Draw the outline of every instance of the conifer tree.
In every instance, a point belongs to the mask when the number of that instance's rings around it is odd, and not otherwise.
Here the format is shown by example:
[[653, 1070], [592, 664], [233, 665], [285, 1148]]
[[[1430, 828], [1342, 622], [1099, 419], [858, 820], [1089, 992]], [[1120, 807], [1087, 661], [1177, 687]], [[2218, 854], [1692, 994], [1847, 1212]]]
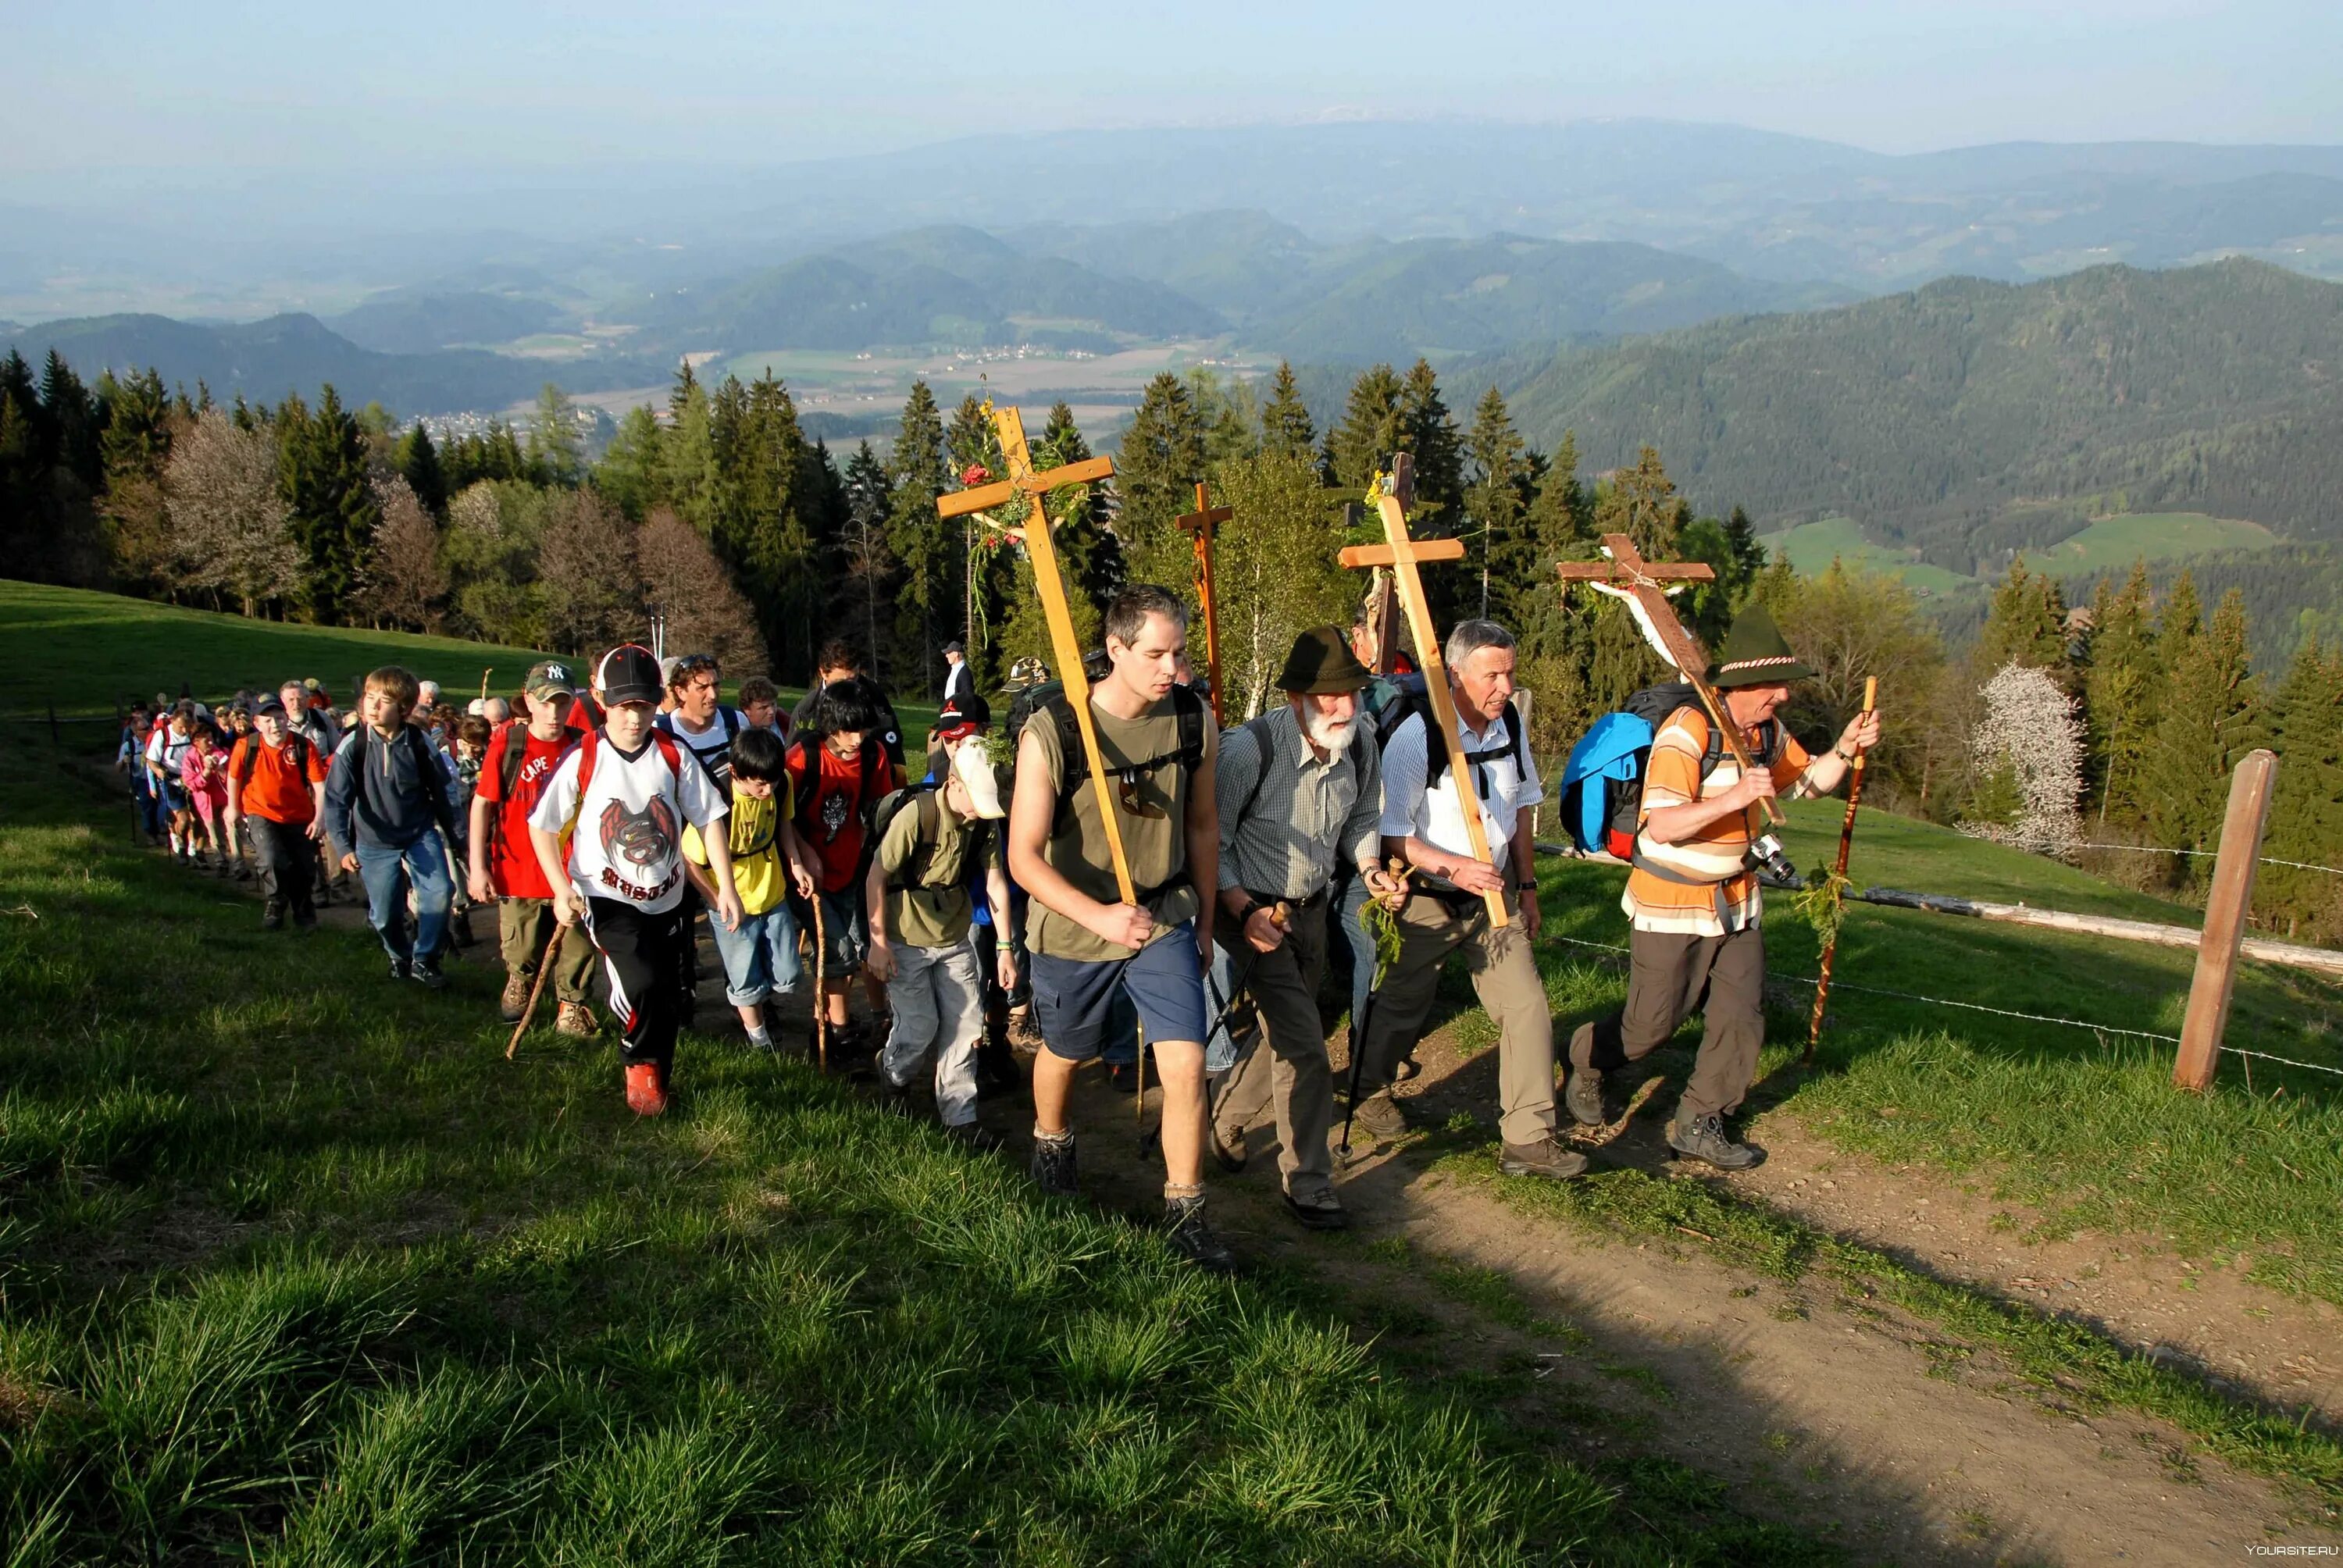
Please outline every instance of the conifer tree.
[[1743, 508], [1736, 505], [1733, 508], [1725, 527], [1725, 535], [1738, 569], [1739, 579], [1745, 584], [1754, 584], [1755, 578], [1768, 565], [1768, 552], [1758, 538], [1755, 525]]
[[2156, 722], [2155, 699], [2162, 681], [2146, 563], [2140, 559], [2119, 591], [2103, 578], [2095, 594], [2089, 664], [2084, 684], [2087, 740], [2092, 775], [2098, 795], [2097, 819], [2130, 822], [2136, 816], [2147, 745]]
[[365, 433], [341, 403], [332, 384], [325, 385], [314, 413], [297, 397], [288, 398], [277, 421], [280, 435], [280, 487], [290, 513], [291, 530], [301, 558], [301, 585], [296, 602], [304, 618], [319, 624], [340, 624], [358, 585], [377, 519]]
[[1473, 477], [1466, 497], [1467, 531], [1480, 558], [1480, 594], [1476, 614], [1518, 628], [1522, 621], [1520, 600], [1534, 589], [1541, 568], [1529, 523], [1527, 446], [1514, 427], [1501, 393], [1492, 385], [1480, 400], [1467, 444]]
[[[2303, 643], [2269, 707], [2269, 739], [2280, 758], [2268, 838], [2268, 856], [2313, 866], [2343, 865], [2343, 648], [2327, 648], [2315, 637]], [[2262, 919], [2283, 929], [2288, 935], [2330, 942], [2343, 937], [2343, 879], [2326, 872], [2273, 863], [2262, 866], [2257, 882], [2255, 907]]]
[[746, 389], [729, 376], [711, 401], [710, 427], [718, 478], [711, 543], [754, 607], [768, 644], [782, 654], [782, 668], [792, 669], [793, 655], [802, 648], [809, 655], [814, 606], [819, 602], [813, 537], [808, 515], [820, 501], [807, 482], [805, 447], [793, 403], [782, 383], [769, 371]]
[[1654, 447], [1647, 445], [1640, 448], [1635, 466], [1617, 471], [1597, 492], [1592, 528], [1595, 535], [1616, 532], [1627, 534], [1646, 560], [1675, 559], [1681, 531], [1691, 519], [1689, 506], [1681, 499]]
[[2168, 678], [2186, 658], [2204, 632], [2201, 599], [2192, 572], [2185, 569], [2179, 573], [2158, 618], [2157, 643], [2160, 675]]
[[[831, 619], [859, 627], [869, 649], [872, 676], [883, 683], [890, 678], [889, 670], [900, 667], [890, 648], [894, 621], [892, 587], [898, 565], [889, 547], [889, 522], [894, 502], [888, 471], [865, 438], [849, 460], [842, 477], [844, 517], [839, 545], [840, 566]], [[882, 602], [889, 606], [883, 630], [880, 610]]]
[[164, 474], [176, 433], [190, 421], [176, 413], [157, 373], [152, 370], [117, 380], [110, 372], [100, 377], [96, 399], [103, 415], [99, 450], [105, 478], [100, 515], [106, 519], [113, 574], [120, 584], [148, 589], [159, 584], [168, 554], [169, 528], [163, 486]]
[[1336, 487], [1363, 492], [1375, 473], [1388, 469], [1392, 456], [1404, 446], [1402, 404], [1403, 385], [1391, 366], [1380, 363], [1361, 375], [1353, 384], [1342, 419], [1327, 432], [1325, 463]]
[[[2232, 767], [2257, 738], [2249, 730], [2257, 698], [2248, 664], [2242, 597], [2233, 588], [2222, 600], [2208, 626], [2181, 651], [2166, 680], [2142, 782], [2142, 824], [2150, 843], [2164, 848], [2211, 849], [2219, 833]], [[2199, 881], [2207, 868], [2187, 857], [2175, 856], [2171, 874], [2176, 885]]]
[[2006, 577], [1996, 588], [1971, 663], [1981, 681], [2010, 663], [2053, 671], [2063, 678], [2067, 668], [2064, 601], [2055, 579], [2027, 571], [2022, 553], [2014, 557]]
[[[1123, 573], [1121, 545], [1111, 530], [1111, 510], [1103, 487], [1091, 487], [1088, 506], [1077, 516], [1060, 522], [1053, 535], [1070, 594], [1077, 593], [1102, 608], [1122, 586]], [[1059, 466], [1088, 460], [1094, 454], [1077, 426], [1071, 406], [1062, 400], [1052, 406], [1041, 439]]]
[[[953, 485], [946, 454], [944, 423], [930, 389], [924, 380], [915, 380], [906, 402], [887, 467], [892, 499], [887, 525], [887, 545], [902, 568], [895, 622], [898, 635], [920, 660], [918, 690], [932, 696], [938, 689], [937, 649], [960, 619], [960, 569], [964, 556], [966, 526], [939, 518], [934, 501]], [[907, 680], [907, 672], [898, 671], [898, 681]]]
[[712, 540], [716, 522], [718, 477], [711, 411], [707, 393], [687, 359], [680, 365], [669, 399], [670, 421], [664, 443], [664, 480], [659, 492], [683, 519]]
[[[1412, 457], [1414, 497], [1410, 511], [1412, 529], [1422, 536], [1460, 537], [1463, 527], [1464, 481], [1464, 442], [1440, 391], [1435, 372], [1426, 359], [1419, 358], [1403, 383], [1399, 404], [1401, 447]], [[1439, 574], [1443, 581], [1457, 584], [1462, 573]], [[1453, 591], [1461, 598], [1461, 586]]]
[[542, 386], [528, 439], [527, 458], [543, 483], [572, 487], [581, 481], [586, 470], [575, 403], [557, 384], [549, 381]]
[[1262, 410], [1262, 453], [1281, 457], [1305, 457], [1316, 464], [1316, 433], [1290, 363], [1282, 359], [1272, 382], [1272, 396]]
[[420, 421], [398, 441], [394, 452], [394, 464], [418, 502], [435, 520], [444, 518], [449, 494], [447, 475], [427, 427]]
[[622, 418], [609, 446], [593, 471], [592, 481], [596, 488], [619, 508], [630, 521], [643, 522], [655, 507], [667, 500], [662, 432], [650, 407], [638, 405]]
[[1132, 421], [1122, 435], [1117, 458], [1115, 482], [1121, 501], [1117, 528], [1136, 576], [1175, 588], [1190, 576], [1179, 567], [1179, 550], [1185, 546], [1172, 521], [1193, 506], [1193, 484], [1205, 477], [1205, 432], [1186, 383], [1167, 371], [1151, 379]]

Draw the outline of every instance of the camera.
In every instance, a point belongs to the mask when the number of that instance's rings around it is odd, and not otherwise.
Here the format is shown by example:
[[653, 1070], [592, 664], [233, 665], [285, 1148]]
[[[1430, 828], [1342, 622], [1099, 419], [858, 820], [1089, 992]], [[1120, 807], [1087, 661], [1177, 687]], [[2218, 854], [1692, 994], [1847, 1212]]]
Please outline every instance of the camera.
[[1755, 873], [1762, 884], [1795, 891], [1802, 891], [1806, 885], [1776, 837], [1768, 832], [1752, 841], [1745, 852], [1745, 866]]

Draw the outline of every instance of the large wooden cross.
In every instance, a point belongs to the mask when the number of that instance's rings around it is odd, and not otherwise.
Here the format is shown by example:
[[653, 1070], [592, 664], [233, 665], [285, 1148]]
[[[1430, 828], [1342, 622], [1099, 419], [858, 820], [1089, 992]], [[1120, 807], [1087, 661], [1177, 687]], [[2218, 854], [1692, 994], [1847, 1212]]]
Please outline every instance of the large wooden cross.
[[1066, 699], [1073, 709], [1089, 767], [1121, 902], [1137, 903], [1127, 855], [1090, 703], [1090, 685], [1082, 662], [1083, 649], [1073, 623], [1044, 508], [1048, 491], [1058, 487], [1111, 477], [1112, 459], [1101, 457], [1035, 474], [1019, 409], [1006, 406], [996, 408], [993, 418], [1008, 469], [1006, 479], [938, 498], [937, 508], [944, 519], [992, 509], [1021, 494], [1030, 497], [1031, 508], [1024, 528], [1018, 531], [1027, 549]]
[[1179, 528], [1192, 535], [1196, 564], [1195, 585], [1204, 625], [1210, 699], [1216, 723], [1225, 723], [1214, 590], [1212, 544], [1216, 526], [1233, 518], [1232, 508], [1211, 506], [1207, 484], [1200, 481], [1193, 486], [1197, 510], [1175, 519]]
[[[1652, 648], [1694, 689], [1743, 772], [1754, 768], [1744, 736], [1705, 679], [1709, 655], [1677, 618], [1665, 585], [1714, 581], [1715, 570], [1705, 563], [1650, 563], [1644, 560], [1631, 537], [1621, 532], [1602, 535], [1603, 561], [1559, 563], [1558, 573], [1565, 584], [1579, 580], [1624, 601]], [[1786, 821], [1777, 803], [1769, 797], [1764, 801], [1769, 819], [1778, 827]]]
[[[1412, 493], [1410, 459], [1403, 452], [1396, 457], [1391, 482], [1377, 497], [1385, 537], [1385, 545], [1345, 547], [1338, 558], [1344, 568], [1389, 566], [1414, 638], [1431, 706], [1448, 751], [1450, 769], [1472, 852], [1483, 864], [1494, 865], [1483, 824], [1482, 804], [1467, 761], [1439, 640], [1435, 637], [1418, 568], [1422, 562], [1462, 559], [1465, 553], [1463, 542], [1453, 538], [1414, 542], [1408, 534], [1403, 498]], [[1492, 926], [1502, 929], [1510, 924], [1502, 890], [1483, 893]], [[1513, 869], [1516, 877], [1526, 877], [1528, 867]]]

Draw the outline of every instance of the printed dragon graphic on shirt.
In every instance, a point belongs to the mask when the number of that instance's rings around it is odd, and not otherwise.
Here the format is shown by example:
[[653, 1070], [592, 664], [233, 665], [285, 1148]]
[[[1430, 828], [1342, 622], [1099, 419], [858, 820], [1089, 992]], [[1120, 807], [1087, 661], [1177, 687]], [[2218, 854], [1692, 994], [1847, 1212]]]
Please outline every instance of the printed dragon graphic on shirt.
[[604, 855], [614, 863], [621, 862], [646, 872], [669, 861], [676, 853], [680, 832], [675, 809], [664, 796], [654, 796], [640, 811], [629, 809], [622, 800], [613, 799], [605, 806], [598, 821]]

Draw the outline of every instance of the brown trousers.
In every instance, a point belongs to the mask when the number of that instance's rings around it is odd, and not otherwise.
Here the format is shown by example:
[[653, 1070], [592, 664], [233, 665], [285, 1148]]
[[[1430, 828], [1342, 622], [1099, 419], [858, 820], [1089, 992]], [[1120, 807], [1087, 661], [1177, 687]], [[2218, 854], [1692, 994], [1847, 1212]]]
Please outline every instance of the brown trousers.
[[1607, 1071], [1639, 1060], [1670, 1039], [1683, 1020], [1697, 1010], [1704, 1014], [1704, 1033], [1675, 1116], [1684, 1122], [1710, 1114], [1729, 1114], [1739, 1107], [1754, 1078], [1765, 1035], [1762, 1008], [1765, 960], [1762, 928], [1748, 928], [1718, 938], [1635, 930], [1632, 934], [1628, 1000], [1622, 1012], [1582, 1026], [1573, 1035], [1569, 1056], [1573, 1068]]
[[1550, 1002], [1519, 920], [1515, 894], [1507, 891], [1507, 906], [1513, 918], [1503, 930], [1492, 930], [1485, 906], [1477, 900], [1460, 913], [1425, 892], [1413, 894], [1398, 916], [1402, 949], [1383, 985], [1373, 993], [1361, 1070], [1362, 1093], [1388, 1084], [1399, 1058], [1416, 1042], [1430, 1015], [1442, 964], [1461, 947], [1477, 997], [1500, 1032], [1498, 1069], [1502, 1136], [1510, 1144], [1530, 1144], [1551, 1135], [1554, 1128], [1554, 1060]]
[[[508, 973], [534, 978], [555, 922], [551, 900], [507, 897], [498, 902], [501, 957]], [[556, 954], [552, 979], [557, 1000], [565, 1002], [585, 1002], [597, 956], [592, 940], [582, 922], [569, 927]]]
[[1240, 935], [1229, 948], [1231, 960], [1252, 998], [1266, 1040], [1266, 1050], [1258, 1042], [1233, 1065], [1215, 1101], [1214, 1119], [1225, 1128], [1247, 1127], [1273, 1103], [1280, 1142], [1280, 1166], [1286, 1191], [1301, 1203], [1323, 1204], [1333, 1197], [1329, 1138], [1332, 1119], [1332, 1077], [1317, 998], [1327, 959], [1327, 903], [1322, 901], [1298, 915], [1286, 940], [1271, 953], [1257, 953]]

